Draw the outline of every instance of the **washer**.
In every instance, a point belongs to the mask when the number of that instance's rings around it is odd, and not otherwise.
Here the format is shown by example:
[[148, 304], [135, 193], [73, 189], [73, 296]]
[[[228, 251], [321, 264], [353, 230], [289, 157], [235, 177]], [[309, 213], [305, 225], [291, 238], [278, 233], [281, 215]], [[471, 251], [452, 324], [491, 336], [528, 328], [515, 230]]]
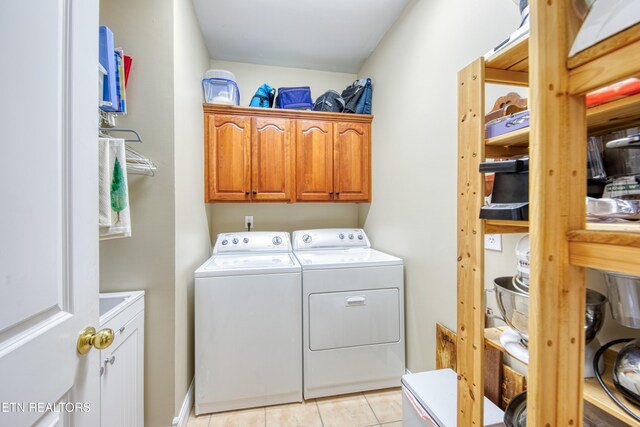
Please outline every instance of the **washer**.
[[212, 255], [195, 273], [195, 413], [198, 414], [302, 401], [301, 268], [291, 251], [290, 235], [285, 232], [220, 233]]
[[321, 229], [295, 231], [293, 235], [294, 252], [302, 267], [304, 399], [399, 386], [401, 378], [405, 371], [404, 324], [404, 294], [403, 261], [399, 258], [371, 249], [368, 238], [362, 229]]

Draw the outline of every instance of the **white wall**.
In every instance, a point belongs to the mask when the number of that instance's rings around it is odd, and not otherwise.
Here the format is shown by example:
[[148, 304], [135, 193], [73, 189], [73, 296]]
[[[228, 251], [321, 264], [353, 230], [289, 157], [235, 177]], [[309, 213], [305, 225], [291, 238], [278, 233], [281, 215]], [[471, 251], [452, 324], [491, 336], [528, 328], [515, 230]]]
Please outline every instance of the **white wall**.
[[132, 237], [102, 242], [100, 246], [100, 291], [105, 292], [142, 289], [146, 291], [145, 342], [145, 419], [148, 426], [165, 426], [170, 424], [174, 414], [174, 366], [175, 296], [174, 231], [175, 215], [174, 180], [173, 35], [172, 0], [101, 0], [100, 23], [113, 29], [116, 46], [121, 46], [134, 59], [127, 89], [128, 115], [118, 118], [118, 126], [135, 128], [145, 142], [135, 147], [159, 165], [155, 177], [129, 175], [130, 202], [132, 217]]
[[456, 242], [457, 72], [501, 41], [518, 26], [519, 11], [511, 0], [462, 1], [432, 0], [415, 0], [408, 4], [401, 16], [360, 70], [359, 77], [369, 76], [374, 80], [373, 112], [376, 117], [373, 124], [372, 204], [360, 207], [360, 220], [376, 247], [404, 258], [406, 267], [407, 368], [413, 372], [435, 368], [435, 322], [441, 322], [451, 329], [456, 330]]
[[255, 226], [252, 230], [259, 231], [267, 231], [274, 230], [291, 232], [298, 229], [345, 227], [358, 227], [357, 205], [340, 203], [298, 203], [294, 204], [276, 203], [267, 204], [249, 203], [223, 204], [210, 204], [210, 214], [212, 237], [213, 244], [218, 233], [243, 230], [245, 215], [253, 215]]
[[240, 105], [248, 106], [258, 87], [265, 83], [276, 89], [282, 87], [309, 86], [314, 100], [327, 90], [332, 89], [340, 92], [357, 78], [356, 74], [331, 72], [296, 68], [270, 66], [217, 60], [213, 59], [210, 63], [210, 69], [224, 69], [230, 71], [235, 75], [241, 96]]
[[173, 0], [174, 8], [174, 67], [175, 171], [175, 369], [175, 393], [174, 414], [177, 415], [194, 374], [193, 282], [193, 271], [207, 259], [210, 253], [210, 239], [204, 199], [204, 151], [203, 146], [204, 130], [203, 125], [201, 77], [209, 65], [209, 56], [200, 31], [191, 0]]
[[[244, 226], [244, 215], [254, 215], [255, 230], [273, 230], [292, 231], [298, 229], [332, 227], [356, 227], [358, 223], [358, 205], [351, 203], [297, 203], [293, 204], [275, 203], [215, 203], [209, 205], [210, 229], [213, 243], [217, 233], [242, 230]], [[356, 75], [352, 74], [250, 64], [234, 62], [211, 60], [210, 68], [226, 69], [235, 74], [241, 95], [241, 105], [247, 106], [258, 87], [264, 83], [276, 88], [294, 86], [310, 86], [313, 99], [330, 89], [341, 91], [356, 79]]]

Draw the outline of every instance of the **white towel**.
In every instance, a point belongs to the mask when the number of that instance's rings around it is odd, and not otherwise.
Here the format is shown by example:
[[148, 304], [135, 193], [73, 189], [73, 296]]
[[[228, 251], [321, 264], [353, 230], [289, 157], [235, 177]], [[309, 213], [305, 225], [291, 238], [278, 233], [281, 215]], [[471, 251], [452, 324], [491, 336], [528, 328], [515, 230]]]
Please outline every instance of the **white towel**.
[[[109, 209], [110, 221], [105, 224], [100, 223], [100, 240], [131, 236], [130, 206], [129, 201], [125, 147], [123, 139], [108, 138], [104, 138], [104, 145], [108, 147], [103, 150], [101, 144], [100, 151], [106, 157], [106, 161], [101, 158], [101, 167], [105, 166], [109, 174], [103, 174], [106, 179], [106, 186], [102, 174], [101, 175], [100, 188], [99, 193], [101, 198], [107, 195], [106, 204], [102, 199], [100, 203], [100, 218], [102, 221], [102, 211], [105, 205]], [[102, 137], [100, 142], [102, 145]]]
[[109, 148], [110, 150], [110, 138], [99, 138], [99, 227], [110, 227], [112, 224], [110, 192], [112, 167], [110, 163]]

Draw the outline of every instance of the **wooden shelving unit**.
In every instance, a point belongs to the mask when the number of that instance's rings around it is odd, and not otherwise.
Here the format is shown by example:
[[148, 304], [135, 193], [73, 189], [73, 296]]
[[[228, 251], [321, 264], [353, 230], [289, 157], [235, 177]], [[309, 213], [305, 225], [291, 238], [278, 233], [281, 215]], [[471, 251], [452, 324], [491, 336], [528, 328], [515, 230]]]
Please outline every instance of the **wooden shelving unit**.
[[[640, 224], [587, 224], [585, 214], [587, 133], [601, 133], [640, 124], [640, 94], [586, 110], [584, 98], [585, 93], [640, 73], [640, 24], [610, 38], [572, 58], [568, 58], [568, 50], [581, 24], [573, 14], [572, 0], [531, 0], [531, 35], [486, 61], [480, 57], [458, 73], [458, 318], [457, 342], [458, 398], [458, 426], [482, 426], [483, 415], [482, 400], [484, 360], [483, 351], [485, 342], [500, 350], [499, 330], [484, 328], [484, 233], [531, 233], [531, 282], [529, 312], [528, 426], [582, 426], [583, 399], [630, 425], [639, 425], [620, 410], [605, 394], [595, 380], [583, 380], [585, 287], [583, 267], [602, 269], [640, 275]], [[477, 169], [486, 158], [523, 152], [530, 154], [530, 218], [529, 222], [481, 220], [477, 217], [484, 198], [484, 179]], [[484, 139], [484, 87], [486, 83], [529, 85], [530, 93], [531, 127], [498, 138]], [[609, 381], [614, 352], [605, 356]]]

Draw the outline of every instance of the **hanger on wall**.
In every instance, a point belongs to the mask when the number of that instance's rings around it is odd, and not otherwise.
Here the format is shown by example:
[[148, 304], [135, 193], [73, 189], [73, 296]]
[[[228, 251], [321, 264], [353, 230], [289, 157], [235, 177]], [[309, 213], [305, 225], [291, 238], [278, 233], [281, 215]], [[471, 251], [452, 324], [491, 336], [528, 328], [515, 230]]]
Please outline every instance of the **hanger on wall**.
[[100, 127], [99, 130], [102, 135], [105, 135], [112, 132], [116, 132], [131, 133], [135, 135], [136, 139], [124, 139], [125, 142], [143, 142], [138, 132], [132, 129], [126, 128], [116, 128]]

